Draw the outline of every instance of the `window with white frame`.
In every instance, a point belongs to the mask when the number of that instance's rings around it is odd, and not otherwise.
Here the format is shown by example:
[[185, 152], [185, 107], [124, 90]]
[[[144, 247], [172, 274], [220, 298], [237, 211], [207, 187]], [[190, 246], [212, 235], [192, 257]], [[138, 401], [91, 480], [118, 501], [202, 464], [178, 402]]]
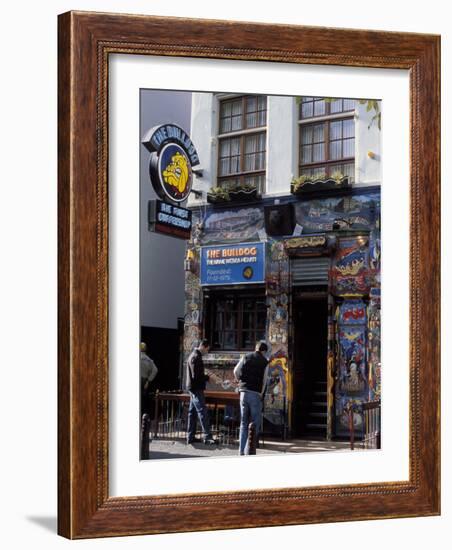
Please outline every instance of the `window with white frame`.
[[266, 155], [267, 96], [247, 95], [225, 99], [220, 101], [218, 152], [218, 186], [229, 188], [246, 184], [255, 186], [259, 192], [263, 192], [265, 183]]
[[349, 176], [352, 182], [354, 178], [355, 158], [355, 127], [354, 114], [356, 103], [355, 99], [336, 98], [302, 97], [299, 106], [300, 149], [299, 154], [299, 174], [315, 177], [327, 177], [339, 173], [345, 176]]

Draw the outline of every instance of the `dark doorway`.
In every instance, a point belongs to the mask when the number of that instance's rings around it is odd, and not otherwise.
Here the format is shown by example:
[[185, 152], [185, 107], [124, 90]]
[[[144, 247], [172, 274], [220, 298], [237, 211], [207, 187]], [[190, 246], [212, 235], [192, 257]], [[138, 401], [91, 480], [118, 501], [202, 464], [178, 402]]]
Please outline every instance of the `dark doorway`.
[[178, 323], [178, 329], [171, 329], [141, 326], [141, 341], [146, 343], [148, 356], [154, 361], [158, 369], [158, 373], [152, 384], [152, 390], [168, 391], [180, 389], [182, 381], [180, 363], [181, 355], [180, 351], [181, 339], [181, 330], [183, 333], [183, 324]]
[[292, 431], [295, 436], [311, 435], [326, 437], [327, 421], [327, 338], [328, 316], [327, 293], [324, 289], [300, 293], [294, 297], [293, 306], [294, 337], [293, 350], [293, 388]]

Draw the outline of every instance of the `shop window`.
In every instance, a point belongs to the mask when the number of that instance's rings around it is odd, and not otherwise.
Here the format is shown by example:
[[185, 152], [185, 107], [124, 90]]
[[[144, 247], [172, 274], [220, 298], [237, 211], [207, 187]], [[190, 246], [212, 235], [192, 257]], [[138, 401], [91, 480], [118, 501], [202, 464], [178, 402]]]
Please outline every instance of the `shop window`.
[[336, 171], [350, 177], [353, 182], [355, 163], [355, 124], [354, 120], [355, 100], [345, 99], [325, 100], [325, 98], [303, 97], [300, 103], [299, 121], [300, 129], [300, 174], [315, 177], [332, 176]]
[[256, 186], [261, 193], [264, 189], [266, 164], [266, 132], [265, 128], [267, 123], [267, 96], [242, 96], [220, 101], [218, 172], [218, 185], [224, 187], [232, 187], [246, 184]]
[[266, 318], [266, 303], [264, 293], [224, 292], [216, 292], [209, 295], [207, 303], [206, 336], [210, 340], [212, 349], [232, 351], [253, 350], [257, 341], [265, 338]]

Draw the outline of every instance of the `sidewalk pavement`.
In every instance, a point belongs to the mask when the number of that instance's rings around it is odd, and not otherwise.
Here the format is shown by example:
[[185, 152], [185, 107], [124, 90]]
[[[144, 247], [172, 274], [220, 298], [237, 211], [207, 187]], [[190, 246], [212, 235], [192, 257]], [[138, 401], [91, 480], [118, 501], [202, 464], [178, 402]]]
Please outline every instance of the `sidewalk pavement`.
[[[153, 439], [150, 444], [150, 459], [163, 459], [182, 458], [238, 456], [238, 445], [206, 445], [201, 442], [187, 445], [183, 439]], [[298, 438], [284, 441], [277, 439], [265, 440], [264, 445], [260, 444], [260, 446], [257, 450], [257, 455], [277, 455], [285, 453], [323, 452], [326, 451], [350, 451], [350, 444], [346, 441], [332, 441], [309, 439], [302, 439]], [[362, 446], [360, 442], [355, 442], [355, 450], [362, 450]]]

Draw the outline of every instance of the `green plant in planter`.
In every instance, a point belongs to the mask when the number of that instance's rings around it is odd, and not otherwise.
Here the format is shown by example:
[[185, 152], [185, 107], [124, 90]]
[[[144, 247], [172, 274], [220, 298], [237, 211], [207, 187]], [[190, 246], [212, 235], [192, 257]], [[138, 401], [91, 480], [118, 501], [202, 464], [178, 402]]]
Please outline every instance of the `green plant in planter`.
[[213, 187], [209, 190], [208, 194], [212, 200], [220, 202], [221, 201], [229, 201], [230, 199], [229, 193], [229, 189], [228, 189], [224, 187]]
[[312, 181], [312, 177], [310, 176], [305, 175], [301, 175], [298, 177], [294, 177], [291, 182], [292, 190], [295, 192], [299, 191], [304, 185], [307, 181]]
[[326, 172], [319, 172], [318, 174], [312, 177], [312, 180], [315, 181], [320, 180], [324, 181], [328, 179]]
[[244, 184], [237, 184], [229, 188], [229, 191], [236, 192], [241, 192], [239, 191], [247, 192], [251, 192], [256, 190], [257, 189], [255, 185], [247, 183], [242, 183]]
[[330, 177], [334, 180], [336, 184], [340, 184], [343, 179], [345, 176], [343, 173], [338, 170], [332, 173]]

